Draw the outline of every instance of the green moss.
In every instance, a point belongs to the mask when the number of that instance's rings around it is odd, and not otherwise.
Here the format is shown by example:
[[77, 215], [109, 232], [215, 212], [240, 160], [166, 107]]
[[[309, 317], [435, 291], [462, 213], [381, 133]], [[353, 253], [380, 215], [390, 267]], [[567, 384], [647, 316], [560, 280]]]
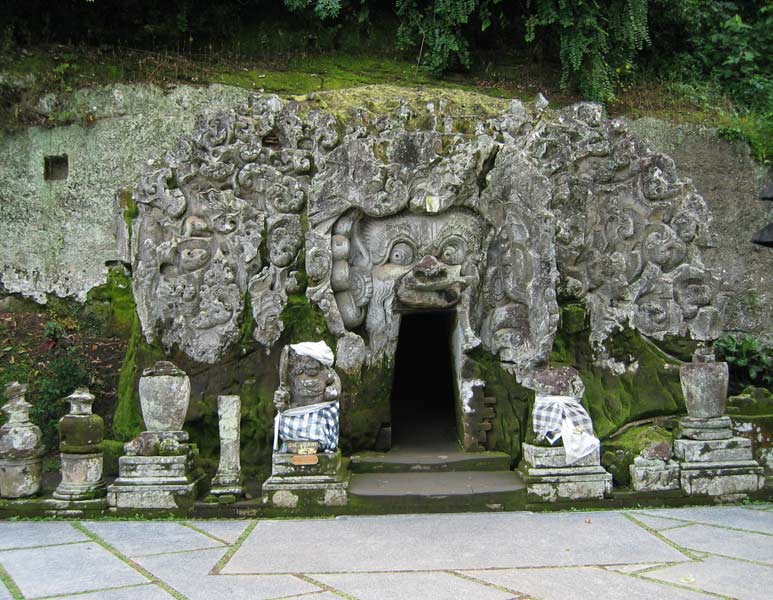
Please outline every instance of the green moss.
[[103, 471], [106, 476], [117, 476], [118, 474], [119, 459], [124, 453], [123, 447], [125, 442], [114, 440], [103, 440], [98, 447], [103, 454]]
[[102, 326], [102, 330], [106, 333], [123, 337], [130, 337], [135, 319], [136, 308], [131, 285], [131, 279], [121, 266], [109, 270], [107, 282], [103, 285], [91, 289], [88, 294], [85, 310], [87, 315], [95, 318]]
[[135, 313], [132, 325], [129, 343], [120, 372], [117, 392], [118, 400], [113, 419], [112, 428], [113, 435], [119, 440], [128, 441], [144, 430], [139, 401], [138, 384], [142, 368], [164, 357], [164, 351], [158, 347], [148, 344], [143, 337], [139, 320]]
[[605, 343], [613, 359], [637, 366], [619, 375], [593, 363], [595, 358], [586, 332], [571, 333], [562, 324], [557, 334], [550, 360], [552, 366], [572, 366], [577, 368], [586, 387], [585, 402], [593, 420], [596, 433], [602, 440], [628, 422], [652, 416], [667, 415], [684, 412], [684, 401], [679, 380], [678, 364], [642, 338], [638, 332], [628, 329], [615, 333]]
[[280, 319], [285, 327], [282, 336], [283, 345], [308, 341], [324, 340], [331, 348], [335, 348], [335, 339], [328, 331], [324, 316], [317, 306], [312, 305], [306, 296], [301, 294], [289, 295], [287, 303], [280, 315]]
[[530, 407], [533, 406], [534, 392], [518, 384], [514, 376], [503, 369], [497, 357], [479, 347], [468, 355], [465, 377], [482, 378], [486, 383], [485, 394], [496, 398], [495, 411], [496, 411], [489, 445], [493, 450], [505, 452], [511, 456], [513, 466], [519, 463], [522, 452], [522, 445], [530, 428]]
[[364, 367], [358, 375], [341, 374], [342, 385], [341, 412], [341, 445], [345, 453], [372, 448], [382, 425], [389, 423], [390, 417], [390, 403], [394, 372], [393, 364], [385, 359], [381, 363]]
[[743, 390], [741, 394], [728, 398], [727, 405], [727, 414], [733, 416], [739, 415], [750, 416], [773, 415], [773, 394], [769, 389], [750, 386]]
[[663, 442], [671, 444], [674, 436], [673, 432], [658, 426], [645, 425], [638, 427], [634, 427], [626, 431], [619, 436], [609, 440], [605, 441], [602, 457], [602, 464], [613, 476], [615, 484], [621, 486], [630, 486], [630, 476], [629, 467], [644, 448]]

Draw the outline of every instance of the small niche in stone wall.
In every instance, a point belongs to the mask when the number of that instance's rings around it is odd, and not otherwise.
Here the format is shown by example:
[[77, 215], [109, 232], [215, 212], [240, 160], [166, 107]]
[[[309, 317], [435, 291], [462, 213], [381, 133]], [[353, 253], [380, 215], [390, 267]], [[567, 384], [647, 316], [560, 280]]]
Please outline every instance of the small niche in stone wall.
[[44, 156], [44, 178], [46, 181], [61, 180], [67, 179], [69, 169], [67, 154], [61, 155]]

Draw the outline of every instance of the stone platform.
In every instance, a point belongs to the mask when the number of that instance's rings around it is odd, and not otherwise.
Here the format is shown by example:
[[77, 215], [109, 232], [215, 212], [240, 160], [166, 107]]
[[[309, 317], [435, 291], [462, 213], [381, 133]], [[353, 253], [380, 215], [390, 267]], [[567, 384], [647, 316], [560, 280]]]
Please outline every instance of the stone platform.
[[333, 453], [322, 453], [306, 455], [283, 453], [274, 453], [272, 457], [272, 475], [262, 484], [262, 496], [264, 505], [275, 508], [292, 509], [320, 506], [326, 507], [345, 506], [348, 502], [348, 490], [350, 474], [340, 451]]

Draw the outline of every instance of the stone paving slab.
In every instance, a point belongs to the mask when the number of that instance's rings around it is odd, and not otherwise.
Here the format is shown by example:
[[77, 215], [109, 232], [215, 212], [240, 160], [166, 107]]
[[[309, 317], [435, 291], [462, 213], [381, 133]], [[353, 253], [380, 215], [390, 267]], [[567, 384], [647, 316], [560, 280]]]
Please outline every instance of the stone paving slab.
[[742, 531], [738, 531], [698, 524], [682, 528], [662, 531], [661, 535], [683, 547], [693, 550], [737, 558], [773, 564], [773, 536]]
[[[321, 588], [292, 575], [210, 575], [211, 571], [226, 551], [225, 549], [208, 549], [181, 553], [139, 557], [135, 559], [138, 564], [191, 600], [263, 600], [322, 591]], [[280, 552], [287, 544], [270, 549], [274, 552]], [[318, 545], [317, 552], [321, 551]]]
[[742, 507], [696, 507], [692, 508], [648, 510], [633, 514], [648, 514], [656, 517], [673, 518], [684, 521], [689, 521], [711, 525], [723, 526], [752, 531], [773, 534], [773, 513], [759, 510], [752, 510]]
[[629, 514], [647, 526], [656, 531], [660, 531], [671, 528], [684, 526], [688, 524], [684, 521], [660, 517], [638, 512], [630, 512]]
[[100, 522], [84, 522], [84, 526], [126, 556], [132, 557], [171, 552], [175, 552], [225, 546], [211, 538], [181, 524], [173, 522], [124, 522], [108, 521]]
[[74, 528], [69, 523], [61, 522], [56, 523], [46, 522], [0, 522], [0, 550], [12, 548], [22, 548], [88, 541], [88, 537]]
[[597, 567], [581, 567], [576, 568], [514, 569], [479, 571], [464, 571], [464, 573], [475, 578], [544, 600], [587, 600], [591, 598], [638, 600], [651, 600], [655, 598], [667, 598], [671, 600], [707, 600], [712, 597], [705, 594], [679, 589], [669, 585], [652, 583], [626, 575], [608, 571]]
[[10, 592], [4, 584], [0, 580], [0, 600], [12, 600], [12, 596]]
[[147, 579], [98, 544], [90, 542], [89, 543], [5, 551], [0, 552], [0, 562], [26, 598], [35, 598], [43, 596], [70, 594], [142, 583], [147, 583]]
[[773, 595], [773, 568], [719, 557], [709, 557], [702, 561], [677, 565], [643, 574], [645, 577], [674, 583], [743, 600], [769, 600]]
[[635, 573], [641, 571], [652, 568], [662, 566], [666, 566], [656, 563], [643, 563], [639, 564], [635, 564], [618, 566], [610, 566], [604, 567], [606, 570], [613, 571], [625, 574]]
[[[223, 569], [223, 573], [262, 573], [395, 571], [406, 570], [452, 570], [462, 568], [489, 568], [683, 561], [688, 558], [618, 513], [588, 513], [534, 514], [527, 513], [400, 515], [372, 517], [340, 517], [336, 519], [292, 521], [261, 521]], [[293, 552], [276, 552], [289, 541], [293, 541]]]
[[129, 588], [115, 589], [83, 594], [63, 596], [58, 596], [56, 600], [169, 600], [175, 598], [154, 584], [148, 584]]
[[197, 521], [189, 521], [190, 525], [205, 532], [214, 537], [228, 544], [232, 544], [236, 542], [238, 538], [250, 524], [250, 521], [240, 520], [227, 520], [223, 521], [209, 520], [199, 520]]
[[478, 600], [510, 600], [514, 595], [446, 572], [430, 572], [428, 573], [378, 573], [356, 574], [336, 574], [310, 575], [313, 579], [322, 582], [337, 591], [342, 592], [359, 600], [402, 600], [409, 599], [436, 600], [457, 600], [463, 598]]

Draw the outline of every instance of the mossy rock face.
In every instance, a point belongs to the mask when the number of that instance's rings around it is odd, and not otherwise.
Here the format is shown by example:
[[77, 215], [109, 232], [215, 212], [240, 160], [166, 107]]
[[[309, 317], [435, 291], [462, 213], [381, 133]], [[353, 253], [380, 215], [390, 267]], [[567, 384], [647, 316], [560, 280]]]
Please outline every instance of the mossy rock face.
[[750, 386], [743, 390], [741, 394], [728, 398], [727, 407], [727, 415], [742, 415], [746, 416], [757, 415], [773, 415], [773, 394], [769, 389]]
[[119, 458], [124, 455], [124, 442], [113, 440], [103, 440], [98, 446], [99, 450], [103, 453], [103, 473], [107, 476], [117, 476], [119, 469]]
[[464, 374], [486, 381], [486, 395], [496, 397], [494, 418], [490, 434], [488, 447], [492, 450], [504, 452], [510, 455], [513, 467], [519, 463], [522, 455], [522, 445], [530, 429], [530, 416], [534, 401], [534, 392], [518, 384], [515, 377], [503, 369], [497, 357], [479, 347], [469, 355], [468, 368], [475, 369], [475, 373]]
[[121, 337], [130, 337], [135, 315], [135, 304], [131, 286], [131, 279], [122, 267], [111, 269], [108, 274], [108, 279], [105, 284], [91, 289], [88, 294], [85, 308], [86, 314], [91, 316], [100, 322], [107, 333]]
[[[578, 369], [586, 388], [584, 400], [594, 424], [595, 431], [598, 437], [603, 439], [629, 422], [648, 417], [684, 413], [685, 407], [679, 377], [678, 363], [668, 357], [651, 344], [645, 341], [637, 331], [626, 329], [614, 334], [605, 342], [611, 358], [629, 366], [616, 373], [597, 364], [586, 332], [571, 333], [566, 324], [575, 323], [579, 320], [575, 313], [570, 319], [563, 318], [567, 313], [567, 307], [562, 307], [562, 324], [555, 339], [550, 361], [552, 366], [573, 366]], [[576, 312], [577, 305], [573, 305], [572, 313]]]
[[603, 466], [612, 474], [615, 485], [626, 487], [630, 485], [630, 478], [629, 467], [644, 448], [650, 447], [663, 442], [672, 445], [674, 433], [660, 426], [648, 425], [630, 428], [620, 435], [603, 443], [601, 461]]
[[394, 365], [387, 360], [369, 367], [365, 366], [358, 375], [340, 374], [342, 383], [341, 414], [341, 447], [345, 453], [372, 448], [381, 427], [390, 421], [390, 404], [394, 373]]

